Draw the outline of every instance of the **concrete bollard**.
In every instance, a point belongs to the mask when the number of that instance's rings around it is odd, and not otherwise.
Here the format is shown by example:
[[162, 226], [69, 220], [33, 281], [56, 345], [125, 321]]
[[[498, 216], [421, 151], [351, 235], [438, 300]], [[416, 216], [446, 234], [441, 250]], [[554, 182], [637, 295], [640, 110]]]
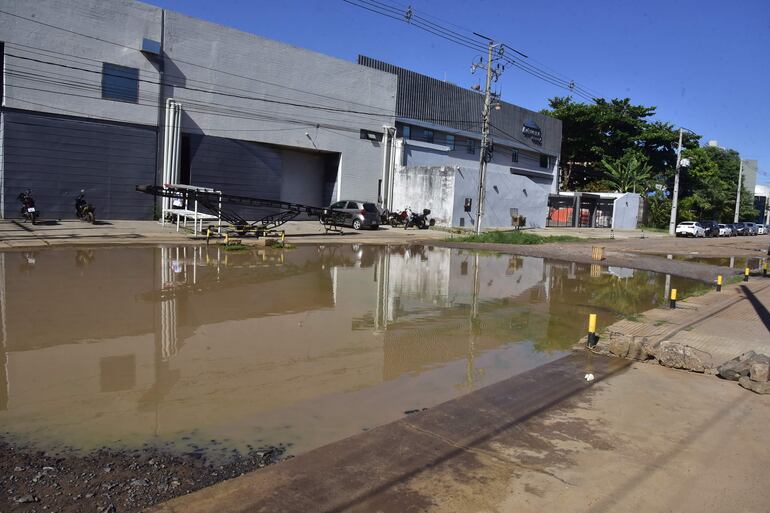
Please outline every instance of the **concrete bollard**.
[[749, 280], [750, 270], [747, 266], [744, 271], [744, 277], [743, 281], [746, 282], [750, 281]]
[[722, 275], [718, 275], [717, 277], [716, 286], [716, 290], [717, 292], [721, 292], [722, 289], [723, 279]]
[[588, 333], [587, 344], [589, 348], [593, 347], [597, 344], [598, 340], [596, 334], [597, 314], [590, 314], [589, 317]]
[[673, 288], [670, 293], [670, 301], [669, 305], [670, 309], [675, 309], [676, 307], [677, 293], [677, 289]]

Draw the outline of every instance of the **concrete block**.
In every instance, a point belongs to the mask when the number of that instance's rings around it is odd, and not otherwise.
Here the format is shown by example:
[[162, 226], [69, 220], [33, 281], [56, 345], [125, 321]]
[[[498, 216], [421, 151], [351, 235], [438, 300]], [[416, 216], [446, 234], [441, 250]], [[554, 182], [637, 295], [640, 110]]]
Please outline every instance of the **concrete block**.
[[753, 362], [750, 367], [750, 371], [749, 375], [751, 380], [757, 382], [767, 382], [770, 372], [770, 365], [766, 362]]

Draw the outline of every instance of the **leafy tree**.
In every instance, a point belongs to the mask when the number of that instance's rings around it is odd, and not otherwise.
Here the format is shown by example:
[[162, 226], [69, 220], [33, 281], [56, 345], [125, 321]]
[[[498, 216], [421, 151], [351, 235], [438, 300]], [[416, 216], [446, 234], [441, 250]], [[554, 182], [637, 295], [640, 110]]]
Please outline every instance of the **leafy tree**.
[[631, 192], [637, 192], [642, 193], [647, 191], [651, 184], [652, 178], [652, 166], [647, 162], [647, 158], [641, 155], [636, 150], [627, 150], [620, 159], [609, 159], [605, 157], [601, 162], [606, 171], [605, 174], [604, 184], [608, 187], [618, 192], [624, 193]]

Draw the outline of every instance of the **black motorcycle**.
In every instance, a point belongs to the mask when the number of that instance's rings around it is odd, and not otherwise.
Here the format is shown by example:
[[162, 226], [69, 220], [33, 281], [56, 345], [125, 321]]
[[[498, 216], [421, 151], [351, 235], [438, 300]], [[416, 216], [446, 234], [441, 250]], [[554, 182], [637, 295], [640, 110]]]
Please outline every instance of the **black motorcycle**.
[[84, 192], [82, 189], [79, 195], [75, 201], [75, 206], [76, 214], [77, 218], [83, 221], [93, 224], [95, 223], [95, 208], [89, 203], [84, 199]]
[[18, 199], [22, 203], [21, 212], [22, 216], [26, 221], [30, 221], [34, 225], [35, 225], [40, 214], [36, 209], [34, 200], [31, 195], [31, 190], [27, 190], [19, 194]]
[[420, 214], [416, 212], [408, 210], [408, 216], [406, 220], [404, 225], [404, 229], [408, 229], [410, 226], [414, 226], [420, 229], [426, 229], [430, 226], [432, 226], [435, 224], [435, 220], [427, 218], [432, 211], [429, 209], [423, 209], [422, 213]]

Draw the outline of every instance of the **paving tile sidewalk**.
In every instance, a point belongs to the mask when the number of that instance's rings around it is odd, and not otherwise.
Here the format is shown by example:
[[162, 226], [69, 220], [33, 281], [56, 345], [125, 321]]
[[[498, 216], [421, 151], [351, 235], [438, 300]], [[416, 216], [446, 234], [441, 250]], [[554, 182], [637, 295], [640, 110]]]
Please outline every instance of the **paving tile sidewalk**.
[[725, 286], [720, 293], [714, 292], [677, 302], [677, 309], [659, 308], [645, 312], [639, 320], [622, 320], [605, 329], [608, 337], [647, 337], [651, 345], [656, 345], [663, 341], [669, 341], [692, 347], [710, 354], [714, 363], [718, 365], [750, 350], [770, 355], [770, 278], [755, 276], [747, 283], [741, 283]]

